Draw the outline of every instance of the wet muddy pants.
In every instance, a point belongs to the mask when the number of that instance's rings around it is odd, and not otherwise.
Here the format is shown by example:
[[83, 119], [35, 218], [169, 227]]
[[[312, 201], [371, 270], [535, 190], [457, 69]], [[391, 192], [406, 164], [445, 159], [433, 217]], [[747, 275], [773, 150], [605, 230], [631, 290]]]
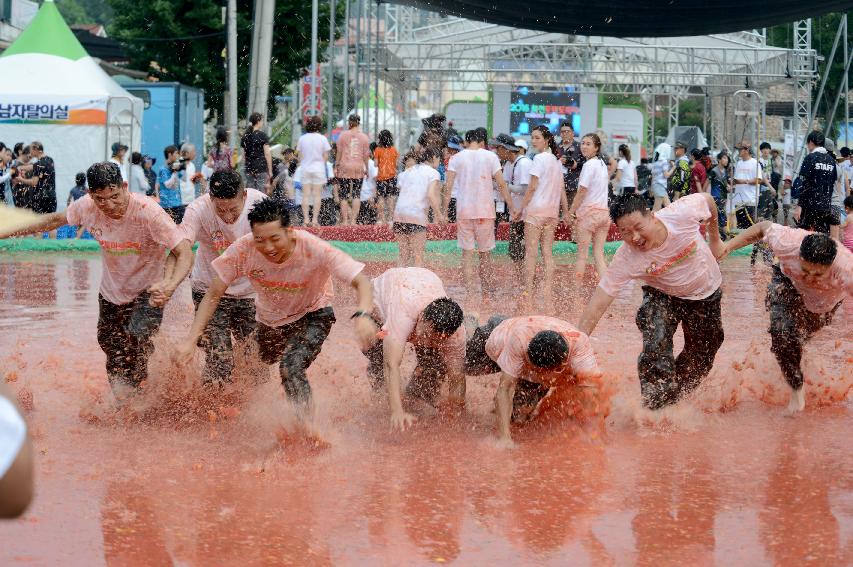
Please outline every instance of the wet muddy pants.
[[296, 321], [277, 327], [270, 327], [258, 321], [255, 334], [261, 360], [267, 364], [279, 363], [280, 374], [285, 393], [291, 402], [302, 405], [307, 404], [311, 398], [311, 389], [306, 376], [306, 371], [319, 354], [324, 343], [336, 319], [332, 307], [328, 307], [308, 313]]
[[106, 357], [106, 371], [111, 387], [115, 388], [119, 384], [137, 388], [148, 376], [148, 360], [154, 349], [152, 338], [158, 331], [162, 321], [163, 309], [149, 306], [149, 293], [143, 292], [132, 301], [122, 305], [113, 304], [99, 294], [99, 311], [97, 327], [97, 340]]
[[[414, 349], [417, 363], [413, 374], [408, 383], [405, 395], [417, 398], [434, 405], [442, 384], [447, 374], [446, 362], [442, 353], [438, 350], [415, 345]], [[368, 360], [367, 374], [373, 389], [381, 389], [385, 387], [384, 366], [383, 340], [379, 340], [373, 344], [369, 350], [364, 353]]]
[[778, 266], [774, 266], [772, 279], [768, 286], [766, 304], [770, 318], [771, 350], [780, 366], [786, 381], [794, 389], [801, 388], [804, 380], [800, 364], [804, 344], [819, 330], [830, 323], [835, 312], [841, 304], [840, 302], [829, 312], [821, 314], [814, 313], [806, 309], [800, 294]]
[[[234, 345], [246, 346], [248, 338], [255, 329], [255, 307], [253, 298], [244, 299], [223, 296], [197, 345], [205, 351], [206, 361], [202, 376], [203, 383], [210, 383], [231, 381], [231, 375], [234, 365]], [[197, 309], [204, 296], [204, 291], [192, 289], [193, 303]]]
[[[650, 409], [657, 409], [676, 402], [684, 395], [695, 389], [711, 370], [715, 356], [723, 341], [724, 335], [721, 319], [721, 290], [719, 289], [707, 298], [700, 300], [688, 300], [671, 296], [649, 286], [643, 286], [644, 298], [636, 316], [636, 323], [643, 335], [643, 349], [638, 359], [638, 372], [644, 405]], [[673, 337], [680, 322], [684, 336], [684, 348], [677, 358], [673, 355]]]

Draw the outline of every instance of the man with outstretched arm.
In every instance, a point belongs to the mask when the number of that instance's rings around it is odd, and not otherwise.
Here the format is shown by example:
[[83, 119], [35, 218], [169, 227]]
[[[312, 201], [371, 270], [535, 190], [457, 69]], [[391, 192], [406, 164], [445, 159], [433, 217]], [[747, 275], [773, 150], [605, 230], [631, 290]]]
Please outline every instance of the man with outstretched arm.
[[373, 387], [377, 389], [386, 384], [388, 390], [392, 429], [404, 430], [414, 422], [415, 417], [404, 411], [401, 398], [401, 375], [400, 370], [406, 343], [413, 345], [417, 359], [417, 365], [407, 388], [407, 395], [420, 399], [433, 406], [442, 383], [446, 379], [450, 387], [451, 401], [464, 405], [465, 391], [464, 363], [466, 343], [462, 309], [456, 302], [448, 298], [442, 282], [436, 274], [424, 268], [411, 267], [390, 269], [373, 280], [374, 307], [370, 314], [382, 326], [377, 341], [364, 353], [369, 362], [367, 371]]
[[[624, 241], [582, 315], [578, 327], [581, 332], [590, 335], [614, 299], [633, 280], [643, 281], [643, 301], [636, 315], [636, 322], [643, 335], [643, 349], [638, 359], [638, 372], [644, 406], [655, 410], [676, 402], [684, 395], [695, 389], [709, 372], [724, 338], [720, 308], [722, 276], [716, 258], [723, 250], [717, 224], [717, 208], [710, 193], [687, 195], [654, 214], [647, 210], [645, 201], [639, 196], [622, 196], [610, 208], [611, 219], [617, 224]], [[673, 356], [673, 337], [680, 322], [684, 333], [684, 348], [677, 358]], [[699, 230], [705, 224], [710, 243], [706, 242]]]
[[548, 316], [527, 316], [508, 318], [497, 315], [474, 331], [468, 342], [466, 356], [466, 374], [473, 376], [502, 372], [495, 399], [499, 440], [502, 445], [512, 446], [510, 421], [523, 422], [535, 417], [540, 403], [553, 388], [575, 387], [597, 389], [597, 379], [601, 374], [587, 335], [580, 332], [567, 322]]
[[[32, 224], [14, 234], [28, 234], [48, 231], [67, 224], [84, 227], [100, 244], [103, 261], [103, 273], [99, 293], [98, 342], [106, 357], [106, 368], [109, 381], [117, 400], [121, 401], [136, 390], [147, 377], [147, 362], [153, 350], [152, 338], [158, 331], [163, 317], [163, 307], [194, 264], [190, 245], [166, 212], [150, 197], [129, 192], [117, 165], [110, 162], [93, 164], [87, 171], [88, 194], [70, 205], [66, 211], [40, 216]], [[175, 259], [166, 267], [166, 249]], [[0, 238], [12, 235], [0, 233]]]
[[766, 304], [770, 317], [771, 348], [792, 391], [789, 406], [789, 412], [802, 411], [805, 406], [803, 373], [800, 365], [804, 345], [817, 331], [829, 324], [844, 298], [853, 295], [853, 253], [826, 235], [764, 221], [741, 233], [725, 244], [723, 256], [746, 245], [762, 241], [769, 247], [777, 261], [773, 268], [773, 275], [767, 289]]
[[215, 275], [197, 309], [189, 335], [177, 346], [176, 355], [179, 361], [185, 363], [190, 360], [198, 342], [228, 288], [241, 278], [247, 277], [256, 294], [255, 302], [257, 327], [255, 334], [261, 360], [267, 364], [278, 363], [283, 387], [290, 402], [294, 404], [300, 418], [311, 417], [311, 388], [305, 373], [318, 355], [336, 319], [331, 304], [333, 296], [332, 277], [350, 284], [356, 290], [358, 307], [354, 317], [356, 334], [363, 348], [367, 348], [375, 339], [377, 328], [370, 315], [374, 303], [370, 280], [362, 272], [364, 265], [314, 235], [290, 227], [290, 212], [282, 201], [266, 197], [251, 208], [248, 214], [251, 233], [239, 238], [211, 263]]

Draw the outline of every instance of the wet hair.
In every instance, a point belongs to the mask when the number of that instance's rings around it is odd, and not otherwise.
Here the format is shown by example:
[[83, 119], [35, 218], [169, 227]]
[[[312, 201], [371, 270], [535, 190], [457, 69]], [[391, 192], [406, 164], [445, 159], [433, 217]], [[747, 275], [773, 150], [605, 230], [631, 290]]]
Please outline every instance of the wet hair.
[[699, 161], [702, 159], [703, 155], [701, 150], [699, 149], [696, 149], [692, 150], [691, 155], [694, 159], [694, 160]]
[[465, 133], [465, 139], [466, 143], [484, 143], [487, 141], [487, 137], [485, 129], [477, 128], [469, 130]]
[[115, 163], [109, 162], [99, 162], [90, 166], [87, 171], [86, 176], [90, 193], [105, 189], [111, 186], [122, 186], [123, 182], [121, 172], [119, 168]]
[[814, 233], [806, 236], [803, 240], [800, 247], [800, 257], [804, 260], [813, 263], [827, 266], [832, 264], [837, 254], [837, 249], [835, 241], [827, 235], [822, 233]]
[[548, 143], [549, 149], [553, 155], [558, 156], [559, 154], [559, 149], [554, 136], [550, 129], [545, 125], [539, 125], [532, 130], [534, 131], [538, 131], [544, 138], [547, 143]]
[[30, 144], [30, 149], [35, 149], [41, 152], [45, 151], [44, 150], [44, 147], [42, 143], [38, 141], [35, 141]]
[[821, 147], [825, 145], [826, 139], [824, 134], [820, 131], [814, 130], [808, 134], [807, 138], [807, 142], [815, 145]]
[[179, 151], [178, 147], [174, 145], [170, 145], [164, 148], [164, 158], [167, 159], [174, 153]]
[[846, 196], [843, 202], [844, 207], [851, 209], [853, 209], [853, 195], [849, 195], [847, 196]]
[[766, 149], [768, 150], [772, 149], [770, 143], [766, 142], [762, 142], [759, 146], [759, 150], [761, 151]]
[[242, 188], [242, 179], [239, 173], [236, 171], [228, 169], [228, 170], [217, 171], [212, 174], [209, 180], [209, 192], [211, 197], [221, 199], [231, 199], [237, 196]]
[[215, 137], [218, 151], [219, 144], [226, 143], [228, 142], [228, 134], [227, 129], [223, 126], [218, 126], [216, 130]]
[[375, 152], [375, 151], [378, 146], [379, 145], [375, 142], [371, 142], [369, 145], [369, 149], [371, 153]]
[[357, 114], [351, 114], [348, 118], [348, 126], [353, 127], [360, 124], [361, 120], [359, 115]]
[[267, 197], [255, 204], [250, 210], [248, 214], [248, 220], [251, 226], [277, 221], [279, 221], [283, 228], [290, 226], [290, 216], [285, 202], [275, 198]]
[[312, 116], [307, 119], [305, 126], [305, 131], [308, 133], [319, 133], [322, 129], [322, 120], [320, 116]]
[[86, 173], [82, 172], [78, 172], [75, 176], [75, 184], [78, 186], [84, 186], [86, 182]]
[[593, 143], [596, 148], [596, 157], [601, 158], [601, 139], [598, 134], [594, 133], [588, 133], [581, 138], [584, 139], [589, 138]]
[[847, 158], [850, 156], [851, 152], [850, 148], [845, 146], [841, 148], [840, 148], [839, 152], [842, 157]]
[[386, 129], [382, 129], [379, 133], [377, 137], [377, 142], [379, 147], [387, 148], [392, 147], [394, 142], [393, 137], [390, 131]]
[[638, 211], [645, 216], [648, 212], [647, 203], [643, 197], [634, 194], [620, 196], [612, 203], [609, 210], [611, 219], [615, 224], [620, 218]]
[[142, 161], [142, 154], [139, 152], [132, 152], [131, 157], [131, 164], [136, 165], [140, 165]]
[[428, 147], [414, 152], [414, 158], [417, 164], [428, 163], [435, 159], [441, 159], [441, 151], [435, 148]]
[[630, 162], [631, 160], [631, 152], [629, 146], [626, 144], [621, 144], [618, 148], [618, 153], [623, 156], [626, 160]]
[[463, 321], [463, 312], [460, 306], [454, 301], [447, 297], [443, 297], [434, 300], [425, 307], [423, 311], [423, 318], [430, 323], [435, 331], [439, 334], [447, 336], [457, 332]]
[[530, 361], [534, 366], [545, 369], [553, 368], [565, 362], [569, 354], [569, 347], [567, 342], [563, 336], [557, 332], [552, 330], [544, 330], [536, 334], [528, 345], [527, 354]]

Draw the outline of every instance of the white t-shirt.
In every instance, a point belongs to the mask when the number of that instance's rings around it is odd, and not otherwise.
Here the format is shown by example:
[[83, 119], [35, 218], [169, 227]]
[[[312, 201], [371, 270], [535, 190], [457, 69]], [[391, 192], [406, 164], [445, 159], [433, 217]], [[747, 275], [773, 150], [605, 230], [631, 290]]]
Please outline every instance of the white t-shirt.
[[558, 218], [563, 188], [563, 177], [560, 162], [550, 151], [544, 151], [535, 155], [529, 176], [538, 178], [537, 187], [523, 214], [525, 221], [528, 217], [549, 218]]
[[126, 182], [128, 181], [128, 171], [126, 171], [125, 165], [121, 163], [121, 162], [114, 158], [110, 158], [108, 161], [118, 166], [122, 177], [122, 180]]
[[300, 164], [304, 173], [312, 173], [323, 174], [325, 170], [324, 165], [325, 161], [323, 153], [331, 151], [331, 147], [326, 137], [321, 134], [315, 132], [304, 134], [299, 138], [296, 149], [299, 154]]
[[629, 161], [623, 158], [618, 161], [617, 168], [621, 173], [619, 187], [623, 188], [628, 187], [636, 187], [635, 179], [636, 167], [633, 161]]
[[26, 439], [26, 425], [23, 419], [15, 407], [9, 400], [4, 397], [0, 397], [0, 479], [8, 472], [18, 455]]
[[196, 194], [195, 183], [193, 179], [196, 173], [196, 168], [194, 163], [188, 161], [186, 164], [186, 168], [184, 172], [184, 176], [180, 183], [180, 191], [182, 204], [187, 205], [191, 203], [195, 200]]
[[[753, 184], [747, 184], [735, 183], [735, 193], [732, 202], [734, 206], [756, 206], [756, 186]], [[756, 158], [749, 158], [751, 159], [738, 161], [735, 166], [734, 180], [759, 178], [763, 176]]]
[[458, 187], [456, 200], [457, 220], [496, 218], [496, 213], [492, 191], [494, 174], [501, 171], [500, 161], [494, 153], [485, 149], [479, 148], [474, 150], [466, 149], [452, 157], [448, 165], [448, 171], [456, 173], [454, 186]]
[[591, 209], [600, 209], [609, 210], [607, 205], [609, 174], [607, 164], [601, 159], [593, 158], [586, 161], [583, 166], [580, 175], [578, 183], [579, 187], [585, 187], [587, 191], [584, 201], [578, 206], [577, 210], [578, 214]]
[[415, 224], [423, 226], [428, 226], [428, 211], [430, 207], [428, 197], [429, 188], [432, 183], [440, 181], [440, 176], [437, 170], [427, 164], [416, 165], [398, 176], [399, 195], [393, 217], [394, 222]]
[[130, 170], [130, 178], [128, 182], [130, 192], [146, 195], [149, 188], [149, 183], [147, 178], [141, 165], [132, 164]]
[[[518, 155], [514, 162], [507, 161], [504, 165], [503, 170], [504, 179], [509, 186], [525, 186], [530, 184], [530, 171], [533, 165], [533, 161], [525, 155]], [[516, 209], [520, 208], [526, 192], [515, 192], [510, 188], [512, 201]]]
[[378, 170], [373, 159], [369, 159], [368, 172], [366, 177], [364, 178], [361, 190], [360, 198], [363, 202], [371, 199], [375, 196], [376, 190], [376, 177], [378, 174]]

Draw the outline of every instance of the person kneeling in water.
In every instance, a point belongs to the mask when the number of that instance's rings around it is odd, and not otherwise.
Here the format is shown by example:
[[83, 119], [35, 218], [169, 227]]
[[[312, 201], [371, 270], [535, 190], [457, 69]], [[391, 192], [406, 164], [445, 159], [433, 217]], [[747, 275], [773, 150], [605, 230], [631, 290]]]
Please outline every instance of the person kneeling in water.
[[509, 318], [497, 315], [474, 331], [467, 345], [465, 374], [475, 376], [502, 372], [495, 399], [499, 440], [503, 445], [512, 446], [510, 421], [523, 422], [535, 417], [540, 403], [553, 388], [570, 386], [579, 387], [595, 387], [601, 374], [588, 336], [580, 332], [567, 322], [548, 316], [525, 316]]
[[800, 366], [804, 344], [819, 330], [830, 323], [845, 296], [853, 296], [853, 254], [826, 235], [779, 225], [766, 220], [755, 225], [726, 243], [723, 256], [746, 245], [763, 241], [770, 249], [778, 261], [773, 267], [773, 275], [767, 289], [766, 304], [770, 317], [771, 348], [792, 391], [788, 410], [795, 413], [805, 408], [803, 373]]
[[417, 359], [417, 366], [407, 388], [407, 394], [433, 405], [442, 382], [446, 378], [450, 386], [451, 400], [464, 404], [465, 392], [465, 375], [463, 371], [466, 344], [462, 308], [448, 297], [438, 276], [427, 269], [412, 267], [390, 269], [373, 280], [374, 307], [370, 312], [356, 312], [356, 316], [368, 316], [382, 325], [382, 329], [373, 345], [363, 352], [369, 361], [367, 372], [373, 386], [376, 390], [385, 385], [388, 389], [392, 429], [405, 430], [416, 418], [403, 410], [401, 398], [401, 365], [406, 343], [413, 344]]
[[[644, 405], [653, 411], [674, 403], [685, 394], [695, 389], [711, 370], [715, 356], [724, 339], [720, 308], [722, 275], [715, 257], [724, 250], [717, 225], [718, 213], [716, 205], [709, 193], [689, 195], [654, 213], [648, 211], [645, 199], [631, 194], [620, 198], [610, 208], [611, 218], [617, 225], [624, 240], [581, 317], [578, 327], [582, 333], [590, 334], [614, 299], [633, 279], [644, 282], [642, 303], [636, 315], [636, 323], [643, 335], [643, 349], [638, 359], [638, 371]], [[673, 356], [673, 337], [680, 322], [684, 333], [684, 348], [677, 358]], [[707, 244], [699, 230], [704, 223], [711, 242]]]

